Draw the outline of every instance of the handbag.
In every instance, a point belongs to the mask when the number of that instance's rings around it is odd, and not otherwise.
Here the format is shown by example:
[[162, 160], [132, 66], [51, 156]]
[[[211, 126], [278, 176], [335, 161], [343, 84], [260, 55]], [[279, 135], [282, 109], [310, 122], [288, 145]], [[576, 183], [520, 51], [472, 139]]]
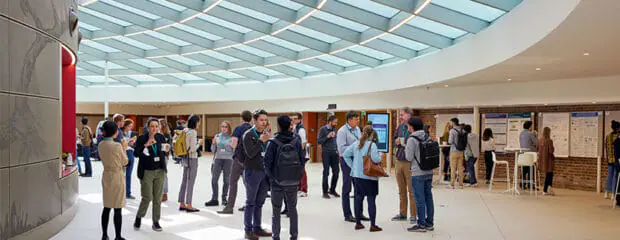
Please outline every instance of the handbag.
[[382, 177], [386, 176], [386, 173], [384, 169], [380, 165], [373, 162], [370, 156], [371, 146], [369, 146], [367, 154], [363, 157], [363, 164], [364, 166], [363, 171], [364, 175], [371, 177]]

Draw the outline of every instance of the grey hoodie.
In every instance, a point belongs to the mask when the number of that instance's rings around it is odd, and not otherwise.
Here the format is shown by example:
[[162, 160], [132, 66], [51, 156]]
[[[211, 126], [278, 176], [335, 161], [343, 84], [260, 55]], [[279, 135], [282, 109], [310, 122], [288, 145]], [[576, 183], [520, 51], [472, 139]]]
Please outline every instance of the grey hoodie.
[[433, 174], [432, 170], [421, 170], [418, 163], [420, 155], [419, 149], [418, 147], [419, 143], [416, 138], [410, 137], [414, 136], [420, 139], [424, 139], [427, 137], [424, 130], [419, 130], [411, 134], [407, 141], [405, 149], [406, 159], [411, 162], [412, 162], [411, 166], [412, 176], [418, 176], [431, 175]]

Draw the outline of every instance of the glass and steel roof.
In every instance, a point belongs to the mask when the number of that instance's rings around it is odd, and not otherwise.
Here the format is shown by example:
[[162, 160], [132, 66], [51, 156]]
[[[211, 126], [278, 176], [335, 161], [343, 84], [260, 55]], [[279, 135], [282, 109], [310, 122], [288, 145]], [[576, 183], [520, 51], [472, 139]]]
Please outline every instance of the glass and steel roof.
[[79, 9], [80, 29], [84, 37], [78, 53], [77, 84], [88, 87], [104, 84], [106, 72], [112, 85], [137, 87], [143, 85], [233, 84], [248, 82], [257, 83], [278, 80], [298, 79], [367, 69], [415, 58], [449, 47], [465, 37], [477, 34], [519, 4], [521, 0], [272, 0], [83, 0]]

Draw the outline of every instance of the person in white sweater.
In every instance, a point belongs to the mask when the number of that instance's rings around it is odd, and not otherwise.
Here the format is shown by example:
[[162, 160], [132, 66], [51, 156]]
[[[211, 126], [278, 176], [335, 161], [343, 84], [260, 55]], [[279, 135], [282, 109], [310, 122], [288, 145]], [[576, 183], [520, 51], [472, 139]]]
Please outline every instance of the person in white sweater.
[[479, 137], [476, 133], [472, 132], [472, 128], [471, 125], [465, 125], [464, 130], [468, 133], [467, 142], [467, 146], [464, 155], [467, 162], [467, 170], [469, 174], [469, 180], [470, 186], [475, 187], [477, 186], [477, 182], [475, 170], [475, 164], [478, 158], [479, 158], [480, 150]]
[[482, 151], [483, 151], [485, 155], [484, 155], [486, 170], [485, 183], [488, 184], [490, 183], [490, 180], [494, 163], [492, 158], [492, 154], [496, 149], [495, 145], [495, 141], [493, 137], [493, 133], [491, 129], [490, 128], [486, 128], [483, 133], [482, 140]]

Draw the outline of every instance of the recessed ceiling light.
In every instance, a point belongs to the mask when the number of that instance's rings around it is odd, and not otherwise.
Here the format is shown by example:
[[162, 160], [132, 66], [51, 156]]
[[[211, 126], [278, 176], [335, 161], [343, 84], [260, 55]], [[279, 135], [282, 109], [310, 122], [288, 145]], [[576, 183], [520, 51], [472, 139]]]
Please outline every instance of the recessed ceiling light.
[[584, 56], [588, 56], [591, 54], [588, 52], [583, 53]]
[[536, 68], [535, 70], [539, 71], [543, 69], [540, 68]]
[[445, 84], [444, 87], [446, 87], [446, 88], [450, 86], [447, 84]]
[[512, 79], [510, 78], [508, 78], [507, 81], [512, 81]]

